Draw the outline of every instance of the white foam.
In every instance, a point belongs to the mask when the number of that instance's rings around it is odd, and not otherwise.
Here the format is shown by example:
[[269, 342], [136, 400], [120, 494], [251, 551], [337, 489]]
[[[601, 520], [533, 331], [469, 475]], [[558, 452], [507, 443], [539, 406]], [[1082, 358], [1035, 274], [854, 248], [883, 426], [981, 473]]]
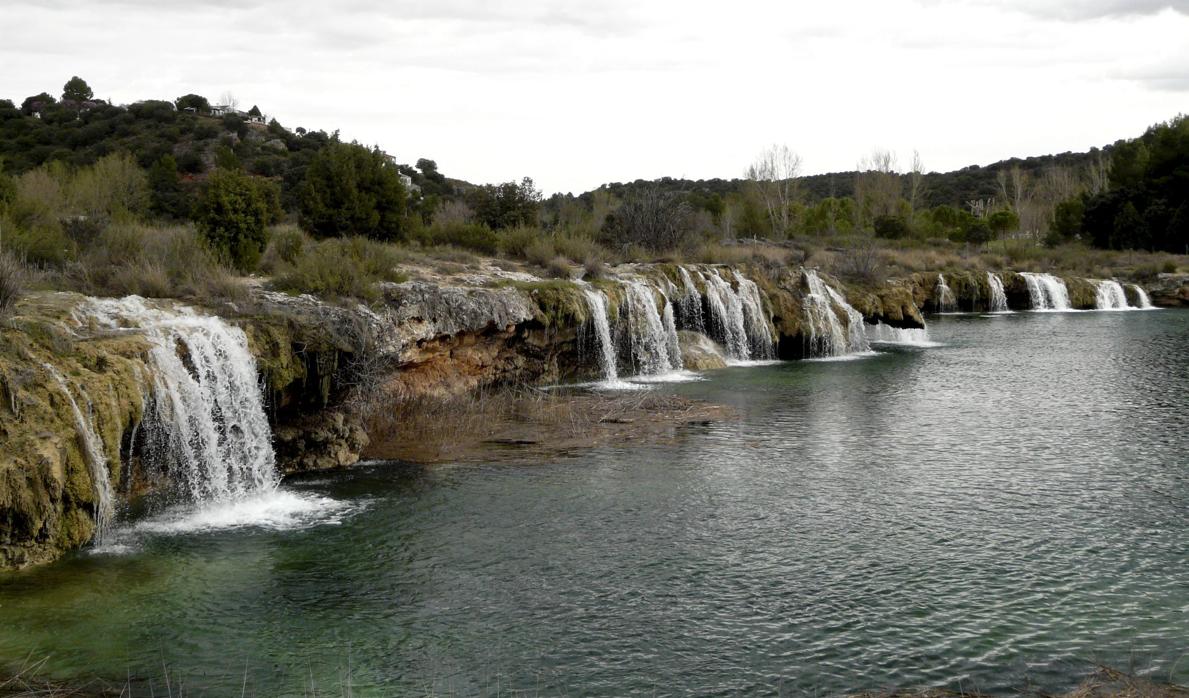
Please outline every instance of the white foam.
[[637, 383], [684, 383], [705, 380], [703, 376], [695, 372], [687, 370], [678, 370], [661, 374], [649, 375], [642, 375], [628, 378], [628, 380]]
[[[175, 535], [200, 533], [231, 529], [250, 528], [279, 531], [338, 524], [355, 508], [350, 503], [311, 493], [297, 493], [284, 488], [235, 500], [197, 505], [183, 505], [171, 508], [160, 514], [136, 523], [129, 529], [132, 534]], [[115, 543], [121, 542], [117, 536]]]

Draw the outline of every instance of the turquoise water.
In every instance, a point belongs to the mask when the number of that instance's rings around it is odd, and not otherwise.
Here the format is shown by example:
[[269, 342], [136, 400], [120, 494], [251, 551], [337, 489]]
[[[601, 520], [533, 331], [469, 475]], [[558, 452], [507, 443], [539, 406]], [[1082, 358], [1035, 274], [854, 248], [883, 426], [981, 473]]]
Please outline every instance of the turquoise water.
[[[930, 332], [941, 348], [895, 349], [854, 361], [796, 363], [708, 372], [705, 381], [657, 388], [735, 405], [740, 421], [682, 427], [671, 442], [634, 448], [606, 447], [547, 464], [420, 468], [397, 464], [375, 464], [286, 482], [284, 495], [308, 506], [289, 516], [258, 511], [133, 521], [123, 549], [0, 577], [0, 658], [42, 656], [58, 676], [132, 677], [135, 695], [161, 694], [165, 670], [195, 695], [341, 695], [348, 680], [354, 695], [578, 695], [793, 694], [930, 685], [998, 691], [1070, 688], [1099, 662], [1189, 683], [1189, 311], [1041, 314], [935, 318]], [[226, 528], [238, 520], [269, 525]]]

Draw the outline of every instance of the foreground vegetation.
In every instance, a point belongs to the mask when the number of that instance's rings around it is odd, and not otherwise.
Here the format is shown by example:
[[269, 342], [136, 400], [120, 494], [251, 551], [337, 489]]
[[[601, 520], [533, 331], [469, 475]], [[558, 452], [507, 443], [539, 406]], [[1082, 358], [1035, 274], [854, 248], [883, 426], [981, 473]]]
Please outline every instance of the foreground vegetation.
[[503, 266], [553, 277], [598, 276], [612, 263], [651, 261], [815, 266], [859, 284], [914, 271], [1017, 269], [1142, 280], [1185, 269], [1189, 234], [1189, 122], [1183, 116], [1100, 151], [1015, 161], [943, 174], [925, 173], [918, 157], [901, 173], [892, 154], [876, 152], [851, 173], [801, 177], [799, 157], [782, 145], [762, 152], [742, 179], [693, 182], [670, 180], [607, 185], [587, 194], [543, 197], [530, 178], [481, 187], [445, 177], [431, 159], [406, 165], [376, 148], [341, 141], [337, 133], [286, 128], [254, 107], [245, 113], [191, 94], [173, 101], [151, 100], [121, 107], [96, 100], [85, 80], [71, 78], [59, 99], [45, 93], [27, 98], [18, 106], [0, 99], [0, 315], [24, 288], [68, 289], [98, 295], [238, 298], [246, 275], [264, 275], [278, 291], [373, 300], [377, 281], [400, 281], [415, 273], [458, 271], [491, 257]]

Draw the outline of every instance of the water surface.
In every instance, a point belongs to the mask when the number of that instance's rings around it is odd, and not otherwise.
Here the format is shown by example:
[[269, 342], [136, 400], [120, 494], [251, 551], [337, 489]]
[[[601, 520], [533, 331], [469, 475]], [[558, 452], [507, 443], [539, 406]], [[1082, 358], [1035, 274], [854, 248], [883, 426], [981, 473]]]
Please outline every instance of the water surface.
[[547, 464], [424, 468], [382, 463], [290, 481], [283, 492], [297, 512], [271, 513], [258, 528], [227, 514], [134, 521], [119, 554], [79, 555], [46, 568], [0, 576], [0, 657], [17, 662], [32, 652], [59, 676], [135, 677], [138, 695], [153, 681], [159, 695], [165, 666], [194, 695], [238, 695], [246, 679], [246, 695], [339, 695], [348, 677], [355, 695], [523, 693], [529, 695], [833, 694], [852, 689], [930, 685], [1004, 691], [1069, 688], [1098, 662], [1189, 682], [1189, 403], [1189, 311], [943, 316], [929, 328], [940, 348], [890, 349], [860, 360], [733, 368], [706, 374], [706, 381], [654, 387], [737, 406], [740, 421], [683, 427], [674, 442], [652, 447], [602, 448]]

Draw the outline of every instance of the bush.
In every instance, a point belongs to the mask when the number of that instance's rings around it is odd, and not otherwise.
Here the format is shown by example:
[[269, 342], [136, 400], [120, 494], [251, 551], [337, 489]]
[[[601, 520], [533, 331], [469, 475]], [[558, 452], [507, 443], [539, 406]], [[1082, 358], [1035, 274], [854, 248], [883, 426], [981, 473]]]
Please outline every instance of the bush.
[[4, 316], [14, 307], [16, 302], [23, 293], [28, 277], [27, 271], [24, 264], [14, 256], [4, 251], [0, 251], [0, 317]]
[[548, 262], [545, 266], [545, 273], [549, 278], [568, 279], [572, 277], [572, 269], [567, 259], [561, 256], [557, 256]]
[[255, 270], [267, 238], [266, 226], [272, 215], [263, 187], [240, 170], [219, 169], [209, 177], [204, 187], [196, 209], [196, 222], [214, 251], [240, 271]]
[[553, 243], [548, 239], [542, 238], [532, 241], [523, 251], [523, 258], [528, 262], [542, 266], [546, 265], [557, 256]]
[[518, 226], [500, 231], [500, 248], [506, 254], [513, 257], [524, 258], [526, 249], [545, 234], [540, 229], [526, 226]]
[[271, 231], [269, 235], [269, 241], [261, 260], [261, 269], [268, 273], [275, 273], [281, 270], [287, 265], [292, 266], [302, 257], [307, 245], [313, 244], [311, 239], [302, 231], [294, 226], [282, 226]]
[[358, 237], [325, 240], [308, 248], [292, 267], [276, 276], [273, 282], [275, 288], [292, 293], [307, 293], [331, 297], [350, 297], [372, 301], [379, 296], [376, 283], [380, 281], [403, 281], [406, 277], [395, 268], [402, 258], [394, 247]]
[[910, 232], [909, 226], [902, 218], [895, 216], [882, 215], [875, 218], [874, 223], [874, 231], [876, 236], [888, 239], [902, 239], [909, 236]]
[[17, 228], [7, 235], [5, 242], [7, 246], [31, 264], [44, 267], [62, 267], [77, 256], [77, 245], [63, 230], [61, 226], [55, 223], [39, 224], [31, 228]]
[[68, 269], [71, 285], [93, 295], [123, 295], [134, 294], [149, 297], [239, 297], [244, 291], [242, 285], [235, 281], [233, 272], [220, 264], [217, 258], [194, 228], [186, 226], [159, 228], [136, 224], [115, 224], [106, 229], [81, 254], [79, 262]]
[[451, 245], [488, 255], [493, 255], [497, 253], [500, 247], [500, 237], [492, 230], [485, 225], [474, 223], [448, 223], [443, 225], [432, 225], [423, 235], [423, 242], [427, 241], [433, 245]]

